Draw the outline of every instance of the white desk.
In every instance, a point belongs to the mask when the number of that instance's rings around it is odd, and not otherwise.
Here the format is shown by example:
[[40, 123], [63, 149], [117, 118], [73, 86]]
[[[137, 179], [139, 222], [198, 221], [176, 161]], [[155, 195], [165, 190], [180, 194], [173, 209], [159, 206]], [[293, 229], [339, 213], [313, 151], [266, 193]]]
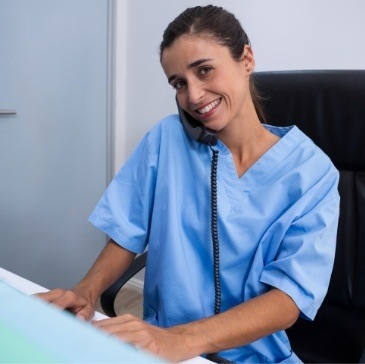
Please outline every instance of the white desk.
[[[21, 292], [27, 295], [31, 295], [36, 293], [45, 292], [49, 290], [39, 285], [19, 276], [4, 269], [0, 267], [0, 282], [3, 282]], [[78, 321], [73, 318], [69, 321], [69, 317], [65, 317], [64, 321], [68, 321], [65, 326], [69, 325], [76, 330], [81, 330], [81, 334], [87, 335], [91, 335], [85, 328], [86, 325], [81, 325], [84, 323], [79, 323], [79, 326], [73, 325], [73, 321]], [[192, 359], [181, 362], [183, 364], [196, 364], [203, 363], [207, 364], [212, 362], [200, 357], [197, 357]], [[106, 340], [107, 345], [111, 346], [111, 349], [121, 352], [121, 348], [115, 345], [117, 340], [109, 340], [114, 342], [110, 344], [108, 341], [109, 337], [106, 337], [102, 340]], [[95, 315], [95, 319], [100, 319], [108, 317], [98, 312]], [[57, 314], [55, 320], [60, 320], [63, 325], [63, 317], [58, 317]], [[92, 329], [93, 334], [99, 334], [96, 332], [101, 330]], [[146, 363], [149, 362], [157, 362], [153, 360], [149, 361], [144, 358]], [[33, 304], [33, 300], [30, 300], [25, 303], [29, 303]], [[0, 362], [2, 362], [1, 357], [1, 347], [0, 350]], [[46, 306], [43, 308], [46, 310], [50, 308]], [[4, 306], [6, 309], [6, 302], [3, 302]], [[97, 362], [96, 357], [94, 357], [94, 362]], [[1, 301], [4, 298], [1, 298], [0, 303], [0, 309], [1, 307]], [[126, 351], [131, 349], [127, 346]], [[22, 296], [18, 299], [22, 301]], [[0, 321], [0, 330], [1, 328], [1, 319]], [[119, 362], [122, 357], [119, 356]], [[100, 340], [100, 336], [96, 339]], [[129, 361], [129, 357], [128, 359], [129, 363], [134, 361]], [[29, 299], [29, 296], [24, 298]], [[39, 301], [34, 303], [39, 304]], [[125, 351], [123, 355], [126, 355]]]
[[[50, 291], [44, 287], [30, 281], [26, 279], [8, 271], [0, 267], [0, 280], [20, 291], [28, 295], [32, 295], [36, 293], [40, 293]], [[100, 312], [96, 312], [94, 318], [94, 319], [99, 320], [108, 317]]]

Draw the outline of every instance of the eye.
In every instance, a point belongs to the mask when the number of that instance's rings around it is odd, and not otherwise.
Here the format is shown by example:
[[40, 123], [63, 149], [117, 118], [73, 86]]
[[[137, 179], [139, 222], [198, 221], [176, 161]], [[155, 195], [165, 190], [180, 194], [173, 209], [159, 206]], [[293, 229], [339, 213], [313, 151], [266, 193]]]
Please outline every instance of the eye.
[[185, 84], [185, 82], [181, 80], [178, 80], [172, 84], [173, 88], [177, 90], [181, 89]]
[[199, 74], [204, 75], [208, 74], [212, 69], [212, 67], [210, 66], [204, 66], [199, 69]]

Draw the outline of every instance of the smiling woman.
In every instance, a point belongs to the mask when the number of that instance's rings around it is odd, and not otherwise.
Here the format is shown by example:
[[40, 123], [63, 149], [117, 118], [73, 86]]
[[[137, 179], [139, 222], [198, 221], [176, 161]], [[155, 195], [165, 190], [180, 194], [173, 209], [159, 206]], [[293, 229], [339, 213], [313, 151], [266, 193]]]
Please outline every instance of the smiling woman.
[[[255, 60], [248, 38], [234, 15], [219, 7], [207, 6], [187, 9], [168, 25], [161, 44], [160, 60], [168, 81], [176, 91], [179, 115], [170, 115], [158, 122], [144, 137], [135, 151], [113, 180], [90, 217], [91, 222], [112, 238], [85, 278], [70, 292], [54, 291], [44, 298], [63, 306], [70, 307], [80, 316], [90, 316], [98, 296], [128, 268], [136, 254], [148, 248], [144, 292], [144, 320], [128, 314], [95, 324], [101, 328], [133, 344], [151, 351], [171, 361], [178, 361], [202, 354], [220, 362], [301, 362], [293, 352], [284, 330], [292, 325], [300, 315], [309, 319], [313, 319], [326, 293], [333, 263], [339, 209], [338, 172], [325, 154], [295, 126], [279, 127], [264, 124], [252, 82]], [[209, 133], [207, 140], [189, 132], [189, 127]]]
[[[176, 89], [177, 99], [182, 109], [207, 127], [217, 132], [219, 138], [232, 152], [236, 167], [237, 174], [241, 176], [269, 149], [278, 141], [278, 136], [265, 129], [260, 122], [264, 122], [264, 114], [252, 76], [255, 65], [255, 61], [248, 37], [235, 17], [229, 13], [212, 6], [203, 8], [199, 7], [183, 13], [171, 23], [164, 33], [163, 40], [160, 47], [160, 60], [169, 83]], [[260, 140], [260, 143], [248, 143], [242, 140], [243, 135], [247, 141]], [[240, 122], [245, 119], [245, 123]]]
[[[257, 118], [249, 92], [249, 73], [247, 69], [252, 66], [253, 58], [246, 57], [249, 52], [248, 45], [244, 51], [246, 55], [239, 61], [233, 60], [228, 49], [210, 40], [197, 36], [180, 36], [173, 44], [163, 52], [161, 63], [170, 83], [176, 89], [178, 102], [182, 108], [194, 117], [216, 131], [225, 127], [227, 122], [242, 116], [237, 114], [241, 111], [251, 114], [251, 118]], [[220, 125], [215, 125], [219, 119]]]
[[[182, 35], [187, 35], [192, 36], [196, 35], [207, 40], [213, 40], [213, 43], [225, 46], [229, 51], [233, 60], [241, 61], [244, 56], [242, 53], [246, 46], [250, 47], [250, 41], [246, 33], [237, 19], [230, 13], [226, 11], [220, 11], [218, 7], [211, 6], [205, 7], [198, 7], [190, 9], [191, 11], [184, 12], [172, 22], [168, 26], [163, 35], [163, 40], [160, 46], [160, 60], [162, 61], [163, 51], [168, 48]], [[263, 123], [265, 119], [260, 95], [252, 78], [250, 78], [250, 90], [257, 114], [259, 118]], [[192, 66], [197, 66], [200, 64], [192, 64]], [[168, 79], [169, 83], [172, 80]]]

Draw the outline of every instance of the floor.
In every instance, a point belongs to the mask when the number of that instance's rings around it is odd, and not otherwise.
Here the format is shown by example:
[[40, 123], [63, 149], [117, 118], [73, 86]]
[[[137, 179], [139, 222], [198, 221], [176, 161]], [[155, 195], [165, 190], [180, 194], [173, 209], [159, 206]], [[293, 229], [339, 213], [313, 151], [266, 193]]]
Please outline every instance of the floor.
[[[115, 303], [115, 310], [118, 316], [126, 313], [130, 313], [138, 317], [142, 318], [142, 314], [143, 310], [142, 305], [143, 298], [141, 293], [137, 290], [127, 286], [124, 286], [118, 294]], [[101, 307], [99, 302], [97, 301], [96, 310], [102, 313], [104, 313]]]

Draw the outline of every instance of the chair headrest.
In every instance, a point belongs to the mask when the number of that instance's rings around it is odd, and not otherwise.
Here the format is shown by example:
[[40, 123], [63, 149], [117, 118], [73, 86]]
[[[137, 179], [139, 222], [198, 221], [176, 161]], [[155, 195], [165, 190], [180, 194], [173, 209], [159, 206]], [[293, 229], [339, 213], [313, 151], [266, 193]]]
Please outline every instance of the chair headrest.
[[266, 123], [274, 125], [296, 125], [304, 132], [322, 149], [327, 153], [338, 169], [361, 171], [365, 170], [365, 70], [316, 70], [314, 71], [292, 71], [260, 72], [254, 73], [254, 79], [259, 90], [264, 98], [264, 106], [267, 117]]

